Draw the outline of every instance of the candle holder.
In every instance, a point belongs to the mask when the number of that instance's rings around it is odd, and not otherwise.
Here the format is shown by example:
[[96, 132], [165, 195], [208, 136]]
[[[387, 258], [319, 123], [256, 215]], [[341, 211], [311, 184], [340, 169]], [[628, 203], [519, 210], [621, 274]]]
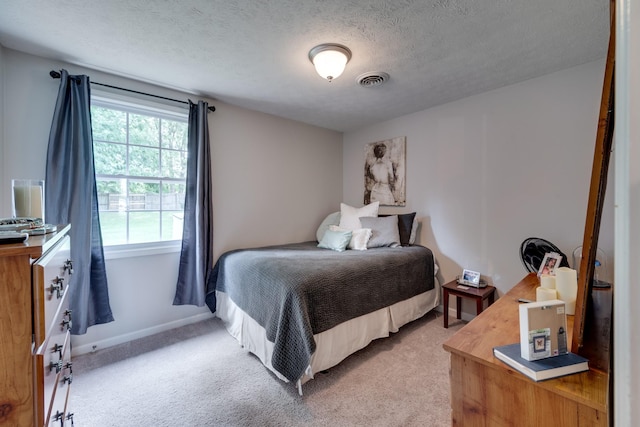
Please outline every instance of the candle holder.
[[18, 179], [12, 179], [12, 214], [14, 218], [27, 218], [37, 220], [44, 223], [44, 208], [45, 204], [44, 195], [44, 180]]
[[[608, 256], [602, 249], [598, 248], [596, 250], [596, 258], [594, 263], [593, 286], [595, 288], [611, 288], [612, 279], [607, 264]], [[578, 246], [573, 252], [573, 268], [579, 271], [582, 258], [582, 246]]]

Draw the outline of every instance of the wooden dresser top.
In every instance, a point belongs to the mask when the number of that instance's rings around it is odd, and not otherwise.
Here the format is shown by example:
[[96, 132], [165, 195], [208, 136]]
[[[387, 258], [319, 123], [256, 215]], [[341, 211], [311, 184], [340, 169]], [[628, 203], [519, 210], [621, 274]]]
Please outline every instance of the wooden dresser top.
[[4, 244], [0, 244], [0, 256], [11, 256], [28, 255], [32, 258], [38, 258], [52, 246], [56, 244], [65, 234], [70, 228], [70, 225], [58, 225], [56, 232], [44, 234], [45, 235], [31, 235], [24, 243]]
[[[508, 371], [509, 374], [519, 376], [526, 380], [531, 381], [524, 375], [510, 368], [498, 359], [493, 356], [493, 347], [515, 343], [520, 341], [519, 326], [519, 298], [535, 300], [535, 289], [540, 285], [536, 273], [530, 273], [508, 292], [461, 329], [443, 344], [444, 349], [449, 352], [478, 362], [492, 368]], [[542, 387], [553, 390], [558, 393], [576, 400], [603, 412], [607, 412], [608, 382], [608, 374], [591, 369], [587, 372], [566, 376], [537, 383]], [[574, 316], [567, 316], [568, 341], [570, 342], [573, 328]]]

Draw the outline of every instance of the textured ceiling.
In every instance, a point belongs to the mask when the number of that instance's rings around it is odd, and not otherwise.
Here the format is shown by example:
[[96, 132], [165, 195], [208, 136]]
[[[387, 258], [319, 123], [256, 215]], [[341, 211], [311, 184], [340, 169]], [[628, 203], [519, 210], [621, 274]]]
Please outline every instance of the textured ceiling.
[[[0, 0], [0, 44], [6, 47], [197, 94], [240, 106], [340, 131], [351, 130], [548, 73], [605, 57], [608, 40], [609, 0], [245, 0], [28, 0]], [[343, 75], [330, 84], [318, 77], [307, 57], [310, 48], [328, 41], [347, 45], [354, 54]], [[390, 73], [390, 80], [381, 86], [365, 88], [356, 85], [356, 77], [371, 70]]]

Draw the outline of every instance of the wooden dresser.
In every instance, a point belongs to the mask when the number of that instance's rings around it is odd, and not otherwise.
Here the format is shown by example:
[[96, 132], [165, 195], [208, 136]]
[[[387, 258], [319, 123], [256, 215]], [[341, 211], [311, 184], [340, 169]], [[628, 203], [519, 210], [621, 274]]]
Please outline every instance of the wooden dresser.
[[[519, 298], [535, 300], [535, 289], [539, 284], [537, 276], [533, 273], [528, 275], [511, 290], [445, 342], [443, 347], [452, 354], [450, 370], [452, 425], [468, 427], [479, 426], [538, 426], [547, 425], [570, 426], [608, 426], [608, 374], [592, 369], [586, 372], [539, 382], [535, 382], [493, 357], [493, 347], [519, 342]], [[567, 316], [569, 334], [573, 329], [573, 316]]]
[[57, 232], [39, 236], [30, 236], [25, 243], [0, 245], [0, 327], [0, 426], [58, 426], [71, 425], [73, 416], [70, 412], [67, 404], [72, 375], [70, 339], [71, 317], [68, 296], [70, 274], [73, 270], [70, 254], [69, 226], [58, 226]]

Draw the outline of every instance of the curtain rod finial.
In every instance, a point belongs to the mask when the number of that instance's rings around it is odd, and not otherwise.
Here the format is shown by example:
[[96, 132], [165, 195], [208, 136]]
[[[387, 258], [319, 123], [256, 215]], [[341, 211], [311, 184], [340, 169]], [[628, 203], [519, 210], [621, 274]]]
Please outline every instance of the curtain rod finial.
[[58, 72], [54, 70], [51, 70], [50, 73], [49, 73], [52, 78], [56, 79], [61, 77], [61, 74]]

